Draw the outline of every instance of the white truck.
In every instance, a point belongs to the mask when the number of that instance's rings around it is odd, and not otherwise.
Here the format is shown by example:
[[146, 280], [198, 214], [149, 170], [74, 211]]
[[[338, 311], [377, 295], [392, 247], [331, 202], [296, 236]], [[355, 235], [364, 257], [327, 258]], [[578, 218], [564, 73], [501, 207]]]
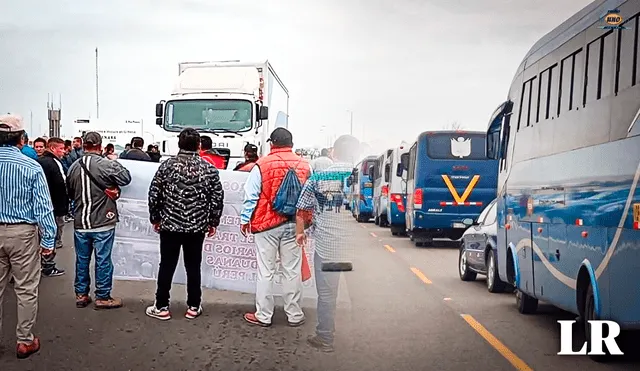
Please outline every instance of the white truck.
[[161, 150], [164, 156], [175, 156], [178, 151], [178, 143], [177, 134], [185, 128], [194, 128], [203, 135], [211, 135], [214, 150], [228, 158], [227, 169], [232, 169], [239, 163], [244, 161], [243, 148], [249, 143], [257, 146], [261, 157], [269, 148], [266, 141], [273, 130], [278, 127], [288, 128], [289, 93], [269, 62], [253, 63], [245, 63], [238, 61], [214, 61], [212, 62], [184, 62], [179, 64], [179, 72], [177, 81], [169, 98], [156, 104], [156, 124], [162, 127], [168, 136], [162, 141]]

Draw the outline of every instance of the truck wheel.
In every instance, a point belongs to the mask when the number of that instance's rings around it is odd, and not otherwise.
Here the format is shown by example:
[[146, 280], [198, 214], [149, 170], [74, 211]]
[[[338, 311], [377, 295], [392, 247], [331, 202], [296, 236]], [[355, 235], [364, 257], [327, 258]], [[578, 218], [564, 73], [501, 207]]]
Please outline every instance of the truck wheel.
[[487, 276], [486, 280], [487, 286], [488, 291], [492, 293], [499, 293], [504, 291], [506, 286], [504, 282], [500, 279], [496, 262], [497, 262], [497, 254], [495, 250], [489, 249], [487, 251], [487, 259], [486, 263], [487, 271]]
[[538, 303], [538, 299], [534, 298], [523, 292], [519, 289], [517, 289], [516, 294], [516, 300], [519, 312], [522, 314], [533, 314], [537, 311]]
[[460, 278], [463, 281], [472, 281], [476, 280], [477, 274], [469, 269], [467, 264], [466, 255], [463, 248], [460, 248], [459, 253], [458, 269]]

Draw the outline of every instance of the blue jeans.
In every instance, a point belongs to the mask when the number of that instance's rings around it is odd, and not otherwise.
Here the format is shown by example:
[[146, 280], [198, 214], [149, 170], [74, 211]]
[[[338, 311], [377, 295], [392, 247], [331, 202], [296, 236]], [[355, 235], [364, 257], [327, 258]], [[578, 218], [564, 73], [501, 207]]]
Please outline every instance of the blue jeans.
[[76, 257], [76, 271], [74, 287], [76, 295], [88, 295], [90, 291], [91, 280], [90, 275], [90, 265], [92, 252], [95, 252], [95, 295], [96, 299], [106, 299], [110, 298], [113, 281], [113, 273], [114, 269], [111, 255], [115, 237], [115, 227], [114, 229], [102, 232], [74, 232], [74, 238]]
[[335, 329], [335, 316], [337, 304], [337, 299], [341, 272], [322, 271], [322, 266], [323, 260], [316, 252], [314, 255], [314, 269], [315, 281], [318, 296], [317, 303], [317, 311], [318, 323], [316, 329], [317, 336], [329, 344], [333, 344]]

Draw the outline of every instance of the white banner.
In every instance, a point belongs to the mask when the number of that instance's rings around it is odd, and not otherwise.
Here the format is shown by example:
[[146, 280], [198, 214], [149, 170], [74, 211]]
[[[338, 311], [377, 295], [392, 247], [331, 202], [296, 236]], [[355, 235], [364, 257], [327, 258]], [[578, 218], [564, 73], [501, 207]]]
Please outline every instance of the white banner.
[[[223, 215], [215, 237], [205, 239], [203, 247], [202, 278], [202, 286], [215, 289], [255, 293], [257, 269], [256, 248], [252, 234], [245, 238], [240, 232], [240, 214], [242, 207], [243, 189], [248, 173], [222, 170], [220, 174], [225, 194]], [[156, 280], [160, 260], [159, 245], [159, 235], [154, 232], [150, 223], [147, 203], [149, 186], [159, 164], [139, 161], [119, 160], [132, 174], [132, 183], [122, 189], [122, 196], [118, 201], [119, 221], [117, 225], [115, 242], [112, 257], [114, 264], [114, 278], [122, 280]], [[315, 299], [317, 295], [313, 278], [303, 283], [303, 297]], [[174, 279], [174, 283], [186, 284], [186, 277], [181, 257]], [[313, 273], [313, 242], [310, 238], [309, 244], [305, 248], [310, 267]], [[276, 295], [281, 295], [281, 273], [277, 273], [276, 283], [273, 290]]]

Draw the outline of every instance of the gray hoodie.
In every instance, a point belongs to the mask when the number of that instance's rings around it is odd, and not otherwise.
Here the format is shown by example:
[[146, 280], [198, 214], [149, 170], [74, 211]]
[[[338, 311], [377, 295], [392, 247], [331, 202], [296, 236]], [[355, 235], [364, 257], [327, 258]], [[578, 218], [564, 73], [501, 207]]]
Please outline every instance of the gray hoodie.
[[82, 161], [94, 178], [106, 188], [117, 186], [122, 187], [128, 185], [131, 181], [131, 176], [128, 170], [118, 162], [104, 158], [98, 154], [90, 153], [85, 153], [79, 160], [73, 163], [68, 172], [67, 179], [67, 185], [70, 197], [74, 202], [74, 226], [76, 230], [88, 230], [101, 229], [113, 226], [118, 222], [118, 212], [116, 202], [107, 197], [103, 190], [94, 184], [78, 162]]

